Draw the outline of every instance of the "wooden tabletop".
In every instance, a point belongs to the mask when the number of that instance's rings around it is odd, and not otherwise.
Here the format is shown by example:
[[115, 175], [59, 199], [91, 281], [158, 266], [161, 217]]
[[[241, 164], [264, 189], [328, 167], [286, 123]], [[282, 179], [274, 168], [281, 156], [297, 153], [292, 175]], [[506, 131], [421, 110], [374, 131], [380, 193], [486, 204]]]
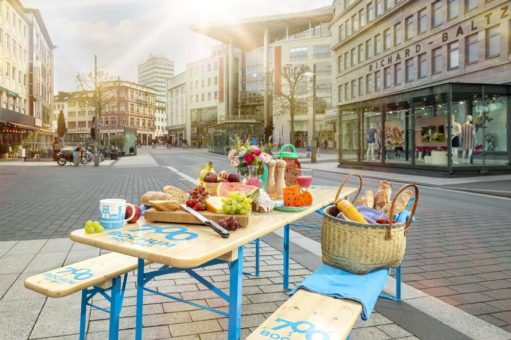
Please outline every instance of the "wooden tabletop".
[[[112, 229], [96, 234], [85, 234], [83, 228], [72, 232], [70, 237], [73, 241], [116, 252], [180, 268], [190, 268], [198, 266], [206, 262], [230, 253], [239, 247], [280, 228], [332, 203], [337, 189], [336, 187], [315, 186], [310, 189], [313, 197], [313, 205], [303, 211], [297, 212], [288, 212], [274, 211], [270, 213], [252, 213], [250, 225], [232, 232], [229, 238], [225, 239], [208, 227], [200, 225], [181, 225], [165, 223], [149, 223], [142, 218], [135, 224], [127, 224], [123, 229]], [[340, 197], [344, 197], [354, 192], [355, 188], [344, 188]]]

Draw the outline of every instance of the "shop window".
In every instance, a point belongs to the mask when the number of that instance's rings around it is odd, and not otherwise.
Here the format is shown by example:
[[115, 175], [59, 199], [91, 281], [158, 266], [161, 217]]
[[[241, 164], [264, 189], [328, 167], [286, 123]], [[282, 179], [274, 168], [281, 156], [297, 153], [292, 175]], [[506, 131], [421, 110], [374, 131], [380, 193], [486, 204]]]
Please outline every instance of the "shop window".
[[443, 22], [442, 2], [442, 0], [438, 0], [432, 4], [432, 27], [434, 28], [440, 26]]
[[366, 92], [367, 94], [371, 94], [372, 93], [374, 84], [373, 83], [373, 76], [371, 73], [366, 75]]
[[375, 72], [375, 91], [380, 91], [381, 89], [381, 70], [380, 72], [379, 70]]
[[405, 69], [406, 77], [406, 82], [411, 82], [415, 80], [415, 74], [414, 59], [412, 58], [410, 58], [405, 61], [405, 65], [406, 71]]
[[434, 74], [438, 74], [442, 72], [443, 70], [443, 62], [442, 47], [439, 47], [432, 50], [432, 73]]
[[388, 49], [392, 48], [392, 33], [390, 28], [384, 30], [384, 50], [388, 50]]
[[384, 88], [387, 89], [391, 87], [392, 83], [392, 71], [391, 66], [384, 68]]
[[402, 27], [401, 22], [399, 22], [394, 25], [394, 41], [396, 46], [400, 45], [402, 41]]
[[403, 73], [402, 70], [402, 63], [396, 63], [394, 66], [394, 82], [395, 86], [398, 86], [402, 84]]
[[492, 58], [500, 56], [500, 42], [501, 38], [499, 30], [500, 30], [500, 25], [496, 25], [486, 30], [486, 57], [488, 58]]
[[427, 20], [428, 22], [427, 14], [427, 10], [428, 9], [424, 8], [418, 12], [418, 34], [421, 34], [427, 31]]
[[479, 0], [465, 0], [465, 8], [466, 12], [470, 11], [477, 8], [479, 4]]
[[413, 38], [415, 34], [414, 19], [413, 21], [414, 17], [413, 15], [408, 17], [405, 20], [405, 39], [408, 40]]
[[380, 130], [381, 130], [381, 123], [382, 119], [381, 114], [379, 107], [366, 107], [362, 109], [363, 111], [363, 147], [364, 145], [363, 153], [364, 161], [372, 161], [377, 162], [381, 161], [381, 138], [382, 134]]
[[427, 54], [425, 53], [423, 53], [418, 56], [418, 78], [421, 79], [426, 77], [428, 72], [427, 67], [428, 66], [427, 59]]
[[447, 10], [448, 20], [450, 20], [458, 17], [459, 13], [459, 1], [457, 0], [447, 0], [447, 4], [448, 6]]
[[478, 33], [477, 33], [466, 37], [466, 63], [469, 64], [477, 62], [479, 59], [479, 37]]
[[358, 113], [354, 111], [341, 111], [341, 118], [342, 121], [341, 126], [341, 132], [340, 134], [342, 146], [341, 149], [341, 159], [349, 161], [358, 161], [358, 152], [359, 142]]

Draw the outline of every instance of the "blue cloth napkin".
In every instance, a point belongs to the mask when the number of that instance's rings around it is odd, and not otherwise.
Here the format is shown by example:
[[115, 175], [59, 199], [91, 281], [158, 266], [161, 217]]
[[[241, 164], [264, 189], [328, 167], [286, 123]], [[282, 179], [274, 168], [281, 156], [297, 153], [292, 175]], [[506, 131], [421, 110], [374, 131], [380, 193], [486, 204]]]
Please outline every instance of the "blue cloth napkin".
[[387, 268], [376, 270], [367, 274], [361, 275], [354, 274], [322, 263], [320, 267], [289, 293], [289, 295], [293, 295], [299, 289], [305, 289], [318, 294], [339, 298], [351, 299], [360, 302], [363, 308], [362, 319], [367, 320], [371, 314], [377, 301], [379, 295], [383, 289], [391, 270]]

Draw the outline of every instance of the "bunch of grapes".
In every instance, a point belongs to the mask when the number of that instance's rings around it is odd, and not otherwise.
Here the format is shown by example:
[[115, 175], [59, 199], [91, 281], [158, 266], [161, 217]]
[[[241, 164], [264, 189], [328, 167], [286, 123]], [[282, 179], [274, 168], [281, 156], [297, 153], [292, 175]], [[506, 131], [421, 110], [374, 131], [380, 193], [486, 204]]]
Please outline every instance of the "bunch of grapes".
[[222, 199], [223, 204], [222, 209], [226, 214], [231, 215], [246, 215], [250, 212], [252, 200], [246, 197], [246, 195], [241, 193], [235, 192], [230, 192], [227, 198]]
[[241, 225], [239, 221], [234, 216], [230, 216], [225, 219], [221, 219], [217, 221], [217, 223], [226, 229], [230, 231], [234, 231], [241, 227]]
[[187, 206], [197, 211], [202, 211], [206, 210], [206, 199], [208, 196], [208, 194], [205, 188], [201, 186], [197, 186], [189, 192], [189, 198], [186, 203]]
[[95, 221], [87, 220], [84, 225], [85, 233], [88, 234], [96, 233], [100, 233], [104, 231], [104, 229], [101, 225], [99, 221]]

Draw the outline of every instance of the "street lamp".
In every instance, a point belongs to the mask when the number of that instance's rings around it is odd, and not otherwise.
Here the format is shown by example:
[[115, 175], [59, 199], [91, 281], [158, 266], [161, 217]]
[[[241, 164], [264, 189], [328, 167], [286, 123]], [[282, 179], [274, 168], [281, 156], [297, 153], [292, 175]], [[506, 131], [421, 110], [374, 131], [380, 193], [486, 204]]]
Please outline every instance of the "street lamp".
[[312, 72], [306, 72], [304, 75], [308, 77], [312, 77], [312, 122], [311, 151], [311, 163], [316, 163], [317, 159], [317, 153], [316, 130], [316, 93], [316, 66], [317, 65], [313, 64]]

